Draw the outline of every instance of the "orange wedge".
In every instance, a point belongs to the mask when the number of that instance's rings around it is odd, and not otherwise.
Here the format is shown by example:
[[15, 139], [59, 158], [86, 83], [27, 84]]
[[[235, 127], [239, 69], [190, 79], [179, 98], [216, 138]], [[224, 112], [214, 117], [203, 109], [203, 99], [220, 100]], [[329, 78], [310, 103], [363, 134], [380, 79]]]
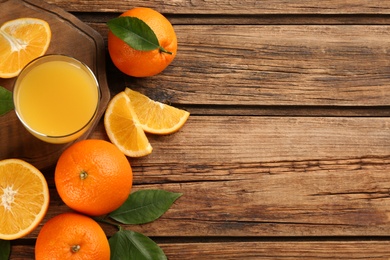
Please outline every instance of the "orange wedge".
[[42, 173], [32, 165], [24, 161], [17, 159], [6, 159], [0, 161], [0, 217], [1, 221], [0, 230], [0, 239], [9, 240], [17, 239], [26, 235], [36, 228], [46, 214], [49, 204], [49, 192], [47, 183]]
[[146, 132], [150, 133], [163, 135], [173, 133], [177, 131], [184, 125], [188, 118], [190, 114], [189, 112], [171, 106], [157, 101], [154, 101], [148, 97], [138, 92], [134, 91], [129, 88], [125, 88], [125, 93], [130, 97], [131, 103], [142, 127]]
[[152, 148], [140, 124], [129, 97], [122, 91], [111, 100], [106, 110], [104, 118], [104, 125], [108, 136], [111, 142], [117, 146], [124, 154], [130, 157], [139, 157], [147, 155], [152, 152]]
[[51, 38], [51, 32], [49, 24], [43, 20], [35, 18], [21, 18], [9, 21], [3, 24], [0, 28], [0, 78], [11, 78], [17, 76], [25, 65], [34, 59], [45, 54], [49, 46]]

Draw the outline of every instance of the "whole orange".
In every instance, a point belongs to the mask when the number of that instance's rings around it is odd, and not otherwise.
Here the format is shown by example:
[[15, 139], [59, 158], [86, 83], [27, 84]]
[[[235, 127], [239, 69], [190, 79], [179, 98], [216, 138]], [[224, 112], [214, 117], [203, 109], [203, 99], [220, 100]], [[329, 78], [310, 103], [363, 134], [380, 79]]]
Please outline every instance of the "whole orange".
[[59, 195], [66, 205], [75, 210], [88, 215], [95, 216], [109, 213], [121, 206], [128, 197], [132, 187], [133, 174], [130, 164], [126, 157], [116, 146], [109, 142], [102, 140], [96, 140], [90, 139], [77, 142], [68, 147], [61, 155], [57, 163], [55, 170], [55, 184]]
[[161, 47], [172, 54], [165, 53], [157, 49], [150, 51], [145, 51], [135, 50], [122, 40], [109, 31], [108, 36], [108, 48], [110, 56], [115, 66], [125, 74], [136, 77], [144, 77], [156, 75], [164, 70], [172, 61], [175, 57], [177, 52], [177, 39], [176, 34], [170, 22], [160, 13], [152, 9], [139, 7], [131, 9], [120, 15], [123, 16], [129, 16], [138, 18], [147, 24], [155, 33]]
[[101, 226], [91, 218], [77, 213], [63, 213], [54, 217], [45, 223], [38, 235], [35, 247], [35, 260], [60, 259], [64, 260], [69, 259], [76, 259], [80, 260], [85, 259], [95, 259], [106, 260], [110, 259], [110, 248], [108, 240]]

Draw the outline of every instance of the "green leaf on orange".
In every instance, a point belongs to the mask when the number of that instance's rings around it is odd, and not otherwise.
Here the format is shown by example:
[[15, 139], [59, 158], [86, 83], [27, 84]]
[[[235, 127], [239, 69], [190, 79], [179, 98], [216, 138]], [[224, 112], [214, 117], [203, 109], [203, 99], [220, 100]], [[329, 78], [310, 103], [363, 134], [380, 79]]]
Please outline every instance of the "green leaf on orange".
[[14, 109], [13, 99], [12, 96], [12, 92], [3, 87], [0, 86], [0, 116], [5, 114], [13, 109]]
[[110, 213], [109, 217], [123, 224], [143, 224], [151, 222], [161, 217], [182, 194], [180, 193], [169, 192], [164, 190], [140, 190], [131, 194], [125, 202], [116, 210]]
[[121, 39], [125, 42], [131, 47], [136, 50], [145, 51], [149, 51], [153, 50], [158, 49], [162, 52], [170, 53], [160, 46], [157, 36], [154, 32], [145, 22], [140, 19], [135, 17], [125, 16], [121, 16], [110, 20], [107, 23], [109, 29], [114, 35]]

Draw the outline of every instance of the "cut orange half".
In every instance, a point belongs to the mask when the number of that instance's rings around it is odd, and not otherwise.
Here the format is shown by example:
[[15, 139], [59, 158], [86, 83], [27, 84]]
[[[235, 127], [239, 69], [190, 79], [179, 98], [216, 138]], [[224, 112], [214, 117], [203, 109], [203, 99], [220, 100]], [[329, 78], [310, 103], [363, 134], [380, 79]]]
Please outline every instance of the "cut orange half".
[[104, 118], [104, 125], [108, 136], [111, 142], [117, 146], [124, 154], [130, 157], [139, 157], [147, 155], [152, 152], [152, 148], [140, 124], [136, 114], [130, 102], [130, 98], [122, 91], [111, 100], [106, 110]]
[[131, 103], [142, 127], [146, 132], [156, 134], [161, 134], [161, 135], [174, 133], [180, 129], [185, 123], [189, 117], [190, 113], [184, 110], [176, 108], [172, 106], [155, 101], [144, 95], [138, 92], [134, 91], [129, 88], [125, 88], [125, 93], [130, 97]]
[[36, 168], [30, 164], [22, 160], [16, 159], [5, 159], [0, 162], [0, 217], [1, 221], [0, 230], [0, 239], [9, 240], [17, 239], [26, 235], [36, 228], [46, 214], [49, 203], [49, 192], [47, 183], [42, 173]]
[[0, 28], [0, 78], [11, 78], [17, 76], [25, 65], [34, 59], [45, 54], [49, 46], [51, 39], [51, 32], [49, 24], [43, 20], [35, 18], [21, 18], [9, 21], [3, 24]]

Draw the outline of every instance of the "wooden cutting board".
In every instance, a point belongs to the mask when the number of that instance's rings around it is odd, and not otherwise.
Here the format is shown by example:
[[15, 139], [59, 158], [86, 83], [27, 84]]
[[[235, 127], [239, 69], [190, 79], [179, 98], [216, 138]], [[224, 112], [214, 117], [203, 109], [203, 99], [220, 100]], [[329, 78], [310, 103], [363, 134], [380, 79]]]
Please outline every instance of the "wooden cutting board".
[[[98, 115], [90, 130], [77, 140], [86, 139], [96, 125], [103, 114], [110, 98], [110, 94], [106, 79], [105, 62], [105, 50], [104, 41], [101, 35], [72, 15], [62, 9], [39, 0], [0, 0], [0, 25], [9, 20], [25, 17], [31, 17], [43, 19], [49, 23], [52, 33], [52, 37], [51, 42], [46, 54], [63, 54], [72, 56], [87, 64], [93, 71], [97, 77], [101, 88], [101, 100]], [[14, 110], [0, 117], [0, 159], [13, 158], [19, 158], [28, 161], [39, 169], [43, 169], [51, 167], [55, 164], [62, 151], [71, 144], [51, 144], [40, 141], [27, 132], [18, 120]], [[0, 85], [12, 91], [15, 78], [9, 79], [0, 79]]]

